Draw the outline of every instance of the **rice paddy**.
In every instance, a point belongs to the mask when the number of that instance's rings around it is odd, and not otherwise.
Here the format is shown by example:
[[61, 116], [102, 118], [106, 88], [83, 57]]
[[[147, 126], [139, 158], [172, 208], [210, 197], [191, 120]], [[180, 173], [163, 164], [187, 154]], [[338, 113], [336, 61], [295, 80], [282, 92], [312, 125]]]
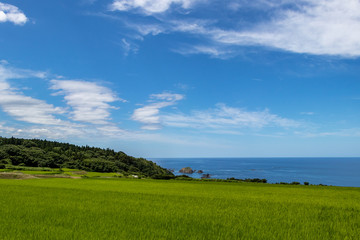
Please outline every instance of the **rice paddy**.
[[97, 179], [47, 178], [43, 179], [28, 179], [24, 180], [0, 179], [0, 239], [8, 240], [13, 239], [105, 239], [360, 239], [360, 188], [352, 188], [317, 186], [302, 186], [247, 183], [235, 183], [165, 180], [133, 179], [112, 178], [108, 179], [96, 178]]

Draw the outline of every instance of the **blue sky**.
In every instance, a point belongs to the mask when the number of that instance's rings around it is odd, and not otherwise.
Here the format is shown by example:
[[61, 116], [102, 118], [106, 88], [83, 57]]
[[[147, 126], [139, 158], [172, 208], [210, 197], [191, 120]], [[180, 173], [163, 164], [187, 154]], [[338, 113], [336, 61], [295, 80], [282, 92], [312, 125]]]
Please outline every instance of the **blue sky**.
[[78, 144], [114, 148], [135, 156], [150, 157], [315, 157], [360, 156], [360, 0], [320, 0], [257, 0], [72, 0], [0, 1], [0, 135], [28, 138], [43, 138]]

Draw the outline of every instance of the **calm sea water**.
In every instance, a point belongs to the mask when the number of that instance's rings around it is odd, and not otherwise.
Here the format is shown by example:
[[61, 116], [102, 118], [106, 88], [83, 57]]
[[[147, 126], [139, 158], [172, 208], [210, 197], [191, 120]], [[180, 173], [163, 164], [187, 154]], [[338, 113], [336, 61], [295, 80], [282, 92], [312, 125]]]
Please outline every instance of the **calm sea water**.
[[[180, 175], [179, 170], [184, 167], [190, 167], [197, 170], [202, 170], [206, 173], [210, 174], [212, 178], [224, 179], [232, 177], [244, 179], [245, 178], [266, 178], [270, 183], [283, 182], [308, 182], [311, 184], [322, 184], [340, 186], [345, 186], [360, 187], [360, 158], [156, 158], [151, 160], [164, 168], [173, 169], [175, 174]], [[188, 175], [194, 178], [199, 178], [203, 175], [195, 173]]]

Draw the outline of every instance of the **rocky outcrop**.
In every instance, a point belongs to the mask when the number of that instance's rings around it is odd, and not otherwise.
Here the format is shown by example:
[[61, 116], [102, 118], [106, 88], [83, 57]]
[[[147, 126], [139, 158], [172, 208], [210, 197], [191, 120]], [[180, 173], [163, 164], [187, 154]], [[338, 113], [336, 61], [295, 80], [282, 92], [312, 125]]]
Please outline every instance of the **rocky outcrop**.
[[204, 172], [202, 170], [198, 170], [197, 173], [202, 174]]
[[201, 178], [203, 179], [207, 179], [211, 178], [211, 175], [209, 174], [203, 174]]
[[179, 170], [180, 173], [184, 173], [191, 174], [195, 172], [191, 167], [186, 167]]

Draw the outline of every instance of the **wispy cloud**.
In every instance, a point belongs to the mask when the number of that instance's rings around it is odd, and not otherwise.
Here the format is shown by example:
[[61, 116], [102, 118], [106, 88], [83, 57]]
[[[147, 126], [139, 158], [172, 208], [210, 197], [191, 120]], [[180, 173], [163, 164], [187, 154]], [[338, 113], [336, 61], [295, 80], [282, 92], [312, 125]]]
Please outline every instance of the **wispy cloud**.
[[160, 109], [170, 106], [175, 105], [176, 103], [184, 98], [184, 96], [180, 94], [166, 93], [162, 93], [160, 94], [154, 94], [150, 95], [150, 101], [149, 99], [150, 104], [135, 110], [131, 118], [133, 120], [143, 123], [142, 129], [151, 130], [156, 130], [161, 128], [160, 114]]
[[[173, 137], [156, 133], [151, 133], [140, 131], [122, 129], [110, 120], [110, 111], [115, 107], [109, 104], [117, 101], [125, 101], [116, 96], [114, 92], [107, 88], [96, 83], [79, 80], [63, 80], [62, 78], [50, 80], [51, 90], [56, 90], [55, 95], [63, 95], [65, 102], [68, 107], [63, 108], [57, 107], [42, 100], [33, 98], [22, 93], [11, 86], [13, 81], [20, 79], [27, 79], [42, 78], [42, 81], [49, 81], [47, 73], [15, 68], [10, 66], [6, 61], [0, 61], [0, 108], [10, 116], [20, 122], [16, 122], [4, 120], [0, 123], [0, 135], [5, 136], [13, 136], [27, 138], [68, 139], [97, 139], [107, 140], [111, 139], [131, 141], [159, 142], [163, 143], [184, 144], [190, 144], [186, 140], [177, 140]], [[144, 124], [144, 128], [150, 129], [160, 122], [151, 119], [155, 116], [145, 114], [147, 107], [159, 110], [168, 106], [172, 106], [185, 97], [183, 95], [164, 92], [163, 93], [150, 95], [148, 105], [134, 112], [133, 117], [137, 120]]]
[[1, 123], [0, 121], [0, 133], [4, 136], [11, 136], [25, 138], [39, 138], [52, 139], [85, 138], [93, 138], [97, 137], [100, 138], [106, 135], [96, 128], [92, 128], [88, 126], [72, 124], [68, 122], [67, 124], [57, 125], [46, 125], [42, 124], [28, 125], [24, 125], [8, 126], [5, 122]]
[[0, 63], [0, 82], [5, 82], [9, 79], [13, 79], [30, 78], [32, 77], [37, 78], [45, 78], [47, 75], [47, 73], [42, 71], [35, 71], [26, 69], [14, 68], [8, 65], [10, 64], [5, 60], [1, 60]]
[[[20, 128], [18, 134], [29, 134], [34, 133], [34, 136], [41, 136], [35, 134], [42, 134], [45, 136], [52, 134], [58, 136], [78, 134], [87, 128], [92, 129], [94, 128], [83, 124], [111, 125], [110, 118], [110, 109], [117, 109], [109, 103], [117, 101], [126, 102], [117, 96], [112, 90], [96, 83], [78, 80], [63, 80], [55, 79], [50, 81], [52, 90], [58, 90], [52, 95], [63, 95], [66, 103], [70, 109], [57, 107], [42, 100], [27, 96], [12, 86], [12, 80], [24, 79], [40, 78], [47, 82], [49, 73], [11, 67], [6, 61], [1, 61], [0, 66], [0, 106], [2, 110], [10, 116], [19, 121], [43, 126], [36, 126]], [[59, 133], [55, 134], [57, 130]], [[82, 124], [76, 123], [81, 122]]]
[[30, 123], [41, 124], [56, 125], [63, 124], [63, 121], [55, 117], [54, 114], [60, 114], [64, 112], [61, 108], [55, 107], [51, 104], [48, 104], [44, 101], [27, 96], [24, 95], [24, 94], [13, 89], [8, 81], [11, 79], [28, 78], [43, 78], [46, 74], [43, 72], [39, 72], [28, 70], [6, 67], [6, 62], [5, 65], [0, 63], [0, 105], [3, 111], [18, 120]]
[[88, 133], [84, 127], [80, 127], [68, 125], [62, 126], [48, 126], [45, 125], [41, 126], [33, 126], [20, 128], [16, 130], [17, 131], [11, 134], [14, 136], [24, 137], [31, 138], [38, 138], [59, 139], [65, 139], [70, 137], [74, 138], [78, 138], [85, 137]]
[[169, 114], [161, 116], [163, 124], [167, 126], [186, 128], [207, 129], [223, 129], [246, 128], [253, 128], [258, 129], [266, 127], [277, 127], [286, 128], [299, 127], [301, 124], [297, 121], [281, 117], [277, 115], [270, 113], [269, 110], [259, 111], [255, 111], [253, 112], [238, 108], [229, 107], [223, 104], [217, 104], [215, 109], [195, 111], [188, 115], [182, 114]]
[[120, 45], [122, 46], [124, 53], [124, 55], [125, 57], [129, 55], [129, 53], [137, 53], [138, 51], [138, 47], [137, 45], [132, 43], [133, 42], [130, 42], [124, 38], [121, 41]]
[[163, 127], [170, 127], [190, 129], [198, 129], [207, 132], [212, 132], [234, 134], [242, 134], [237, 129], [261, 129], [266, 127], [283, 128], [283, 129], [300, 127], [302, 125], [300, 122], [290, 119], [284, 118], [272, 113], [266, 109], [262, 111], [248, 111], [243, 109], [226, 106], [225, 104], [217, 104], [214, 109], [192, 111], [189, 115], [178, 111], [175, 113], [169, 113], [169, 111], [160, 112], [162, 108], [174, 105], [185, 97], [179, 94], [165, 93], [161, 94], [154, 94], [150, 96], [149, 104], [135, 110], [132, 116], [132, 120], [140, 122], [144, 124], [142, 129], [149, 130], [157, 130]]
[[3, 133], [7, 134], [12, 133], [16, 131], [16, 128], [10, 127], [8, 125], [7, 127], [5, 123], [1, 122], [0, 123], [0, 133], [5, 134]]
[[299, 114], [304, 115], [309, 115], [310, 116], [316, 114], [313, 112], [302, 112]]
[[305, 0], [301, 4], [297, 4], [295, 9], [282, 9], [277, 12], [274, 18], [269, 21], [259, 24], [252, 29], [245, 31], [216, 29], [208, 30], [207, 33], [214, 41], [228, 45], [259, 45], [271, 47], [297, 53], [306, 53], [318, 55], [337, 55], [345, 57], [351, 57], [360, 56], [360, 36], [356, 29], [360, 30], [360, 2], [357, 0], [350, 0], [345, 3], [340, 0]]
[[250, 9], [254, 15], [261, 15], [265, 10], [268, 14], [254, 22], [242, 21], [241, 12], [232, 16], [232, 23], [220, 24], [225, 20], [222, 13], [215, 15], [215, 19], [189, 13], [179, 16], [175, 14], [155, 15], [169, 10], [173, 6], [179, 6], [183, 8], [196, 8], [197, 1], [175, 0], [152, 1], [126, 0], [117, 0], [111, 5], [111, 9], [120, 12], [138, 10], [148, 15], [153, 15], [157, 23], [146, 27], [142, 22], [129, 24], [129, 26], [136, 30], [142, 35], [166, 33], [185, 33], [194, 38], [195, 43], [188, 46], [181, 45], [176, 51], [183, 54], [205, 54], [219, 58], [233, 57], [247, 46], [258, 46], [296, 53], [301, 53], [317, 55], [329, 55], [350, 58], [360, 56], [360, 10], [360, 2], [356, 0], [349, 0], [345, 2], [341, 0], [325, 0], [275, 1], [271, 0], [253, 1], [228, 1], [222, 5], [216, 4], [217, 0], [207, 4], [205, 10], [220, 6], [224, 7], [221, 11], [232, 11], [233, 14], [244, 9]]
[[[0, 121], [0, 135], [5, 136], [11, 136], [25, 138], [41, 138], [58, 140], [65, 139], [79, 139], [84, 142], [93, 141], [89, 139], [96, 139], [102, 141], [127, 141], [125, 142], [133, 141], [137, 143], [142, 142], [155, 143], [153, 142], [195, 147], [193, 146], [208, 146], [212, 144], [211, 148], [219, 147], [219, 142], [212, 142], [207, 139], [202, 139], [196, 136], [184, 136], [177, 138], [180, 136], [165, 135], [152, 132], [140, 132], [124, 130], [114, 125], [100, 125], [92, 128], [76, 126], [53, 126], [47, 125], [14, 127], [8, 126], [4, 123]], [[134, 154], [139, 154], [138, 152]]]
[[360, 137], [360, 129], [358, 128], [352, 128], [350, 129], [343, 129], [332, 131], [320, 131], [304, 132], [300, 132], [296, 131], [295, 134], [304, 137], [312, 138], [319, 137], [331, 137], [329, 136], [338, 137]]
[[24, 25], [28, 20], [28, 19], [24, 13], [17, 7], [13, 5], [5, 3], [1, 3], [0, 1], [0, 22], [11, 22], [17, 25]]
[[116, 101], [126, 101], [122, 99], [117, 97], [115, 93], [108, 88], [99, 85], [95, 83], [76, 80], [51, 80], [51, 89], [56, 90], [60, 90], [55, 94], [59, 95], [63, 95], [66, 102], [72, 109], [71, 116], [72, 120], [77, 121], [90, 123], [95, 124], [106, 124], [109, 119], [110, 121], [110, 110], [115, 108], [109, 104]]
[[[75, 138], [83, 138], [91, 136], [103, 137], [107, 135], [102, 132], [106, 129], [116, 131], [112, 133], [120, 137], [119, 132], [125, 132], [110, 122], [110, 109], [115, 108], [108, 104], [115, 101], [124, 101], [116, 96], [111, 90], [95, 83], [77, 80], [54, 80], [50, 81], [53, 90], [59, 90], [55, 93], [65, 95], [65, 101], [71, 108], [71, 121], [65, 117], [70, 113], [65, 108], [57, 107], [42, 100], [27, 96], [12, 86], [14, 81], [18, 79], [34, 79], [39, 78], [47, 82], [49, 73], [11, 67], [7, 61], [2, 60], [0, 63], [0, 109], [4, 112], [18, 121], [14, 126], [7, 125], [6, 122], [0, 122], [0, 134], [7, 136], [13, 136], [33, 138], [66, 139], [70, 137]], [[84, 123], [82, 124], [76, 123], [76, 121]]]
[[55, 107], [51, 104], [48, 104], [42, 100], [34, 99], [34, 98], [22, 95], [22, 94], [9, 91], [0, 91], [1, 96], [0, 99], [0, 106], [2, 107], [3, 111], [18, 120], [30, 123], [40, 124], [55, 125], [64, 124], [60, 119], [55, 118], [54, 114], [61, 114], [65, 112], [59, 107]]
[[122, 11], [137, 10], [143, 13], [148, 15], [165, 12], [170, 9], [171, 6], [178, 6], [184, 9], [187, 9], [191, 7], [194, 3], [199, 2], [199, 0], [155, 0], [157, 1], [151, 0], [116, 0], [110, 5], [110, 9], [113, 11]]
[[194, 45], [186, 45], [188, 46], [171, 49], [175, 52], [183, 55], [202, 54], [208, 55], [214, 58], [225, 59], [231, 58], [232, 57], [236, 55], [235, 51], [230, 49], [223, 48], [218, 46], [195, 45]]

